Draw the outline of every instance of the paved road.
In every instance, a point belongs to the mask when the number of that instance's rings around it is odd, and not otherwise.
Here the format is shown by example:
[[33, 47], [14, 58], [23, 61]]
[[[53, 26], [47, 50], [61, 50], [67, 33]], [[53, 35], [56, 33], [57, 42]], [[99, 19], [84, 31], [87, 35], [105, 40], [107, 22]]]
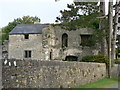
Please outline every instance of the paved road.
[[111, 88], [118, 88], [118, 85], [114, 86]]
[[114, 88], [119, 88], [119, 90], [120, 90], [120, 83], [119, 81], [118, 85], [111, 87]]

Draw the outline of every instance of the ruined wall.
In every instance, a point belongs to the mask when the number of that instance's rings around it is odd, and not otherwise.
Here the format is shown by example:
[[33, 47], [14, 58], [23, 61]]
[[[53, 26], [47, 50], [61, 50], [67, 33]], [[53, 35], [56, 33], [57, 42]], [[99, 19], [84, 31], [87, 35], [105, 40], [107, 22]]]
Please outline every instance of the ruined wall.
[[[50, 25], [42, 30], [42, 34], [29, 34], [30, 38], [28, 39], [24, 39], [24, 35], [20, 34], [14, 35], [9, 35], [9, 57], [7, 58], [12, 59], [24, 59], [24, 50], [30, 50], [32, 51], [32, 55], [31, 59], [42, 60], [61, 60], [65, 59], [66, 56], [77, 56], [79, 61], [83, 56], [90, 55], [94, 55], [98, 54], [96, 46], [90, 47], [83, 47], [80, 45], [81, 41], [81, 39], [80, 35], [92, 35], [93, 31], [92, 29], [88, 28], [82, 28], [78, 30], [70, 30], [72, 31], [65, 30], [57, 26], [54, 27]], [[62, 47], [62, 36], [65, 32], [68, 36], [68, 48], [67, 46], [64, 50]]]
[[[2, 79], [3, 83], [3, 87], [6, 88], [57, 88], [61, 87], [64, 88], [73, 87], [81, 85], [99, 80], [105, 77], [106, 75], [106, 68], [105, 64], [95, 63], [76, 62], [51, 61], [30, 60], [29, 60], [9, 60], [10, 63], [11, 61], [11, 66], [8, 65], [8, 63], [4, 64], [3, 62], [3, 73], [2, 71], [3, 76]], [[15, 63], [16, 61], [16, 65]]]
[[29, 34], [29, 39], [24, 39], [24, 35], [22, 34], [19, 34], [15, 35], [9, 35], [9, 46], [8, 50], [9, 48], [8, 56], [9, 54], [8, 58], [11, 59], [25, 59], [24, 56], [25, 52], [24, 54], [24, 50], [31, 50], [32, 55], [30, 56], [32, 56], [31, 59], [35, 60], [33, 59], [42, 60], [43, 59], [42, 48], [42, 35], [40, 34]]
[[[55, 60], [60, 60], [65, 59], [66, 56], [77, 56], [79, 61], [83, 56], [90, 55], [97, 55], [98, 53], [98, 49], [97, 45], [92, 47], [86, 47], [88, 46], [83, 47], [80, 45], [81, 41], [81, 39], [80, 35], [92, 35], [93, 31], [93, 29], [87, 28], [82, 28], [78, 30], [70, 30], [72, 31], [65, 30], [61, 28], [58, 26], [52, 27], [54, 26], [50, 26], [47, 28], [43, 29], [43, 39], [45, 43], [42, 45], [47, 47], [44, 48], [45, 53], [46, 51], [47, 53], [46, 57], [47, 56], [49, 58], [47, 58], [49, 61], [50, 52], [52, 52], [52, 59]], [[68, 47], [64, 50], [63, 51], [62, 44], [62, 36], [65, 32], [68, 36]]]

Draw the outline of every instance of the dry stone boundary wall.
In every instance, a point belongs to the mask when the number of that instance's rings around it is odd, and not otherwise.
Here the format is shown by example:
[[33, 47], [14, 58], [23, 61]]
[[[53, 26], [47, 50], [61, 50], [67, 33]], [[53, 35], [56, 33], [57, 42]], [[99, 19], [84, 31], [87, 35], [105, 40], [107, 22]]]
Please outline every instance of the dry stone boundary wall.
[[5, 63], [5, 60], [3, 60], [2, 77], [3, 88], [60, 88], [60, 87], [64, 88], [68, 88], [77, 86], [86, 84], [87, 83], [94, 82], [103, 78], [106, 76], [106, 68], [105, 64], [95, 63], [76, 62], [58, 61], [49, 61], [31, 60], [7, 60], [9, 61]]

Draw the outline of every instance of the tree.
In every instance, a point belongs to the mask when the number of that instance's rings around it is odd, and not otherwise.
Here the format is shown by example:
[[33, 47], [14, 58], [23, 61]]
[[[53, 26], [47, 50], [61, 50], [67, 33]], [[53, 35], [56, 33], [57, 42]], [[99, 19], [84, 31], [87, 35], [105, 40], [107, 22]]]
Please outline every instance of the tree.
[[40, 17], [39, 19], [36, 15], [35, 17], [29, 16], [24, 16], [21, 18], [14, 19], [14, 21], [8, 23], [8, 25], [2, 28], [2, 41], [0, 42], [1, 44], [4, 40], [8, 40], [8, 36], [10, 31], [13, 30], [14, 27], [15, 29], [16, 25], [21, 24], [34, 24], [34, 22], [40, 22]]
[[76, 7], [79, 7], [80, 11], [81, 9], [82, 15], [90, 15], [90, 14], [98, 12], [99, 8], [100, 7], [96, 4], [99, 2], [74, 2]]
[[[97, 13], [98, 11], [99, 6], [97, 6], [97, 2], [74, 2], [74, 3], [70, 5], [71, 4], [67, 4], [67, 8], [70, 10], [65, 10], [61, 11], [63, 10], [60, 11], [61, 15], [61, 16], [55, 18], [57, 19], [56, 22], [68, 22], [79, 19], [81, 16], [85, 16], [89, 15], [93, 13]], [[81, 12], [83, 13], [79, 13], [79, 11]]]
[[108, 14], [109, 18], [108, 16], [109, 20], [109, 51], [108, 49], [109, 53], [109, 71], [108, 75], [110, 79], [111, 77], [111, 41], [112, 37], [113, 23], [113, 0], [109, 0], [109, 13]]
[[117, 28], [118, 23], [119, 9], [119, 5], [120, 1], [118, 0], [116, 0], [115, 9], [114, 23], [113, 32], [112, 45], [112, 53], [111, 51], [112, 55], [111, 58], [112, 56], [112, 60], [115, 60], [116, 58], [116, 47], [115, 49], [116, 44], [117, 32], [118, 26]]
[[60, 16], [55, 18], [57, 19], [56, 22], [70, 22], [71, 20], [75, 20], [79, 17], [78, 10], [79, 12], [79, 8], [74, 5], [76, 4], [70, 4], [72, 5], [67, 4], [67, 7], [71, 10], [66, 10], [64, 9], [63, 11], [61, 10], [60, 9], [61, 17]]
[[104, 35], [104, 36], [100, 38], [102, 38], [101, 45], [101, 53], [107, 55], [108, 57], [108, 49], [107, 45], [108, 47], [107, 42], [106, 33], [107, 29], [105, 25], [106, 20], [105, 13], [105, 0], [100, 0], [100, 11], [102, 17], [104, 17], [100, 19], [100, 26], [99, 27], [101, 31]]

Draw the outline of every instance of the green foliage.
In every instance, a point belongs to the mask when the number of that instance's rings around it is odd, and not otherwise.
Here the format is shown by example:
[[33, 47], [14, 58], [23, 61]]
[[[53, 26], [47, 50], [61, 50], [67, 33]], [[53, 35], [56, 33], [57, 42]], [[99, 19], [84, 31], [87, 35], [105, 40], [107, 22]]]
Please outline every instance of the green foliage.
[[83, 58], [82, 56], [81, 62], [94, 62], [93, 57], [95, 56], [84, 56]]
[[[90, 47], [95, 46], [96, 43], [94, 37], [92, 36], [88, 37], [87, 36], [86, 40], [84, 40], [79, 44], [82, 46], [86, 46]], [[85, 38], [84, 37], [84, 39], [85, 39]]]
[[[75, 89], [73, 88], [72, 89], [72, 90], [77, 90], [76, 89], [77, 88], [82, 88], [78, 90], [87, 90], [91, 88], [91, 89], [93, 88], [110, 88], [114, 86], [117, 86], [118, 84], [119, 81], [120, 83], [120, 78], [116, 77], [117, 78], [105, 78], [101, 80], [91, 83], [85, 84], [87, 85], [83, 85], [76, 87], [75, 88]], [[95, 89], [93, 89], [93, 90], [97, 90]], [[87, 89], [84, 89], [85, 88]], [[105, 89], [105, 90], [106, 90], [107, 89]]]
[[61, 17], [56, 17], [56, 22], [68, 22], [72, 20], [76, 20], [79, 16], [78, 12], [79, 10], [79, 8], [74, 6], [76, 5], [74, 4], [70, 4], [72, 5], [67, 4], [67, 6], [69, 9], [70, 10], [66, 10], [64, 9], [63, 11], [61, 10], [60, 9]]
[[0, 36], [0, 44], [2, 44], [4, 40], [8, 40], [8, 34], [6, 33], [1, 33]]
[[[104, 22], [104, 25], [105, 27], [101, 29], [99, 29], [99, 23], [100, 25], [101, 19], [99, 19], [97, 23], [98, 27], [98, 28], [93, 28], [94, 30], [93, 35], [94, 41], [95, 43], [99, 43], [99, 44], [103, 42], [103, 38], [107, 38], [106, 39], [110, 36], [108, 36], [109, 34], [107, 33], [109, 33], [108, 20], [109, 19], [102, 19], [102, 22]], [[101, 15], [100, 13], [99, 16]]]
[[[65, 8], [62, 12], [62, 10], [60, 11], [61, 15], [61, 18], [60, 16], [55, 18], [57, 19], [56, 22], [68, 22], [79, 19], [80, 18], [82, 17], [80, 16], [84, 16], [89, 15], [93, 13], [97, 13], [99, 10], [98, 11], [99, 7], [99, 5], [98, 7], [96, 2], [74, 2], [74, 3], [70, 5], [68, 3], [67, 6], [68, 10], [65, 10]], [[83, 13], [80, 13], [81, 12]]]
[[[93, 38], [91, 39], [92, 41], [88, 43], [81, 43], [82, 46], [93, 46], [97, 43], [100, 43], [98, 44], [102, 43], [102, 41], [103, 39], [101, 38], [108, 38], [109, 29], [108, 24], [108, 19], [106, 18], [98, 19], [100, 18], [97, 18], [102, 16], [102, 14], [99, 10], [99, 5], [98, 7], [97, 2], [74, 2], [74, 3], [70, 5], [68, 4], [67, 6], [68, 10], [64, 10], [62, 12], [62, 10], [60, 11], [61, 15], [62, 16], [57, 17], [57, 20], [55, 21], [59, 22], [63, 22], [59, 24], [56, 25], [61, 26], [61, 28], [71, 31], [69, 30], [75, 30], [81, 28], [91, 28], [95, 30], [93, 34]], [[99, 27], [100, 23], [101, 23], [105, 24], [103, 26], [105, 27], [100, 26]]]
[[88, 28], [99, 29], [99, 19], [95, 17], [97, 17], [101, 14], [97, 13], [93, 13], [93, 14], [85, 16], [81, 16], [80, 18], [76, 20], [72, 20], [71, 22], [66, 22], [58, 24], [60, 27], [61, 25], [61, 28], [68, 30], [75, 30], [81, 28]]
[[120, 58], [116, 59], [118, 60], [114, 60], [115, 64], [120, 64]]
[[2, 32], [0, 30], [0, 46], [2, 43]]
[[[109, 57], [103, 54], [99, 54], [99, 55], [90, 56], [86, 56], [82, 58], [81, 62], [94, 62], [101, 63], [105, 63], [108, 68], [109, 66]], [[113, 59], [111, 62], [111, 65], [113, 68], [114, 64]]]
[[[120, 52], [120, 49], [118, 47], [116, 50], [116, 55], [119, 57], [120, 57], [120, 54], [119, 56]], [[120, 58], [118, 58], [116, 62], [114, 63], [117, 63], [118, 62], [119, 64]]]
[[90, 15], [90, 14], [98, 12], [99, 8], [100, 7], [96, 4], [99, 2], [74, 2], [75, 4], [75, 6], [79, 7], [79, 8], [83, 14], [84, 15]]
[[116, 52], [117, 57], [120, 52], [119, 48], [118, 49], [117, 47]]
[[1, 39], [2, 43], [4, 40], [8, 40], [9, 33], [12, 29], [13, 30], [14, 27], [16, 27], [16, 25], [21, 24], [33, 24], [35, 22], [40, 22], [40, 19], [39, 18], [35, 16], [35, 17], [28, 16], [24, 16], [21, 18], [14, 19], [14, 21], [8, 23], [8, 25], [2, 28], [2, 34], [3, 32], [2, 37], [2, 41]]
[[[93, 13], [89, 15], [82, 16], [78, 19], [77, 20], [73, 20], [69, 22], [64, 22], [56, 25], [59, 26], [64, 29], [71, 31], [71, 30], [75, 30], [81, 28], [90, 28], [94, 29], [94, 31], [92, 36], [93, 37], [89, 39], [88, 42], [82, 42], [81, 45], [84, 46], [91, 46], [89, 47], [96, 45], [96, 43], [101, 43], [102, 42], [102, 38], [100, 37], [106, 37], [107, 36], [106, 32], [102, 32], [102, 30], [99, 30], [99, 25], [100, 19], [96, 18], [102, 15], [100, 14], [102, 13]], [[105, 20], [106, 24], [107, 27], [107, 20]]]
[[98, 54], [100, 55], [88, 56], [86, 56], [82, 58], [81, 62], [92, 62], [105, 63], [108, 65], [109, 61], [109, 58], [106, 56], [102, 54]]

